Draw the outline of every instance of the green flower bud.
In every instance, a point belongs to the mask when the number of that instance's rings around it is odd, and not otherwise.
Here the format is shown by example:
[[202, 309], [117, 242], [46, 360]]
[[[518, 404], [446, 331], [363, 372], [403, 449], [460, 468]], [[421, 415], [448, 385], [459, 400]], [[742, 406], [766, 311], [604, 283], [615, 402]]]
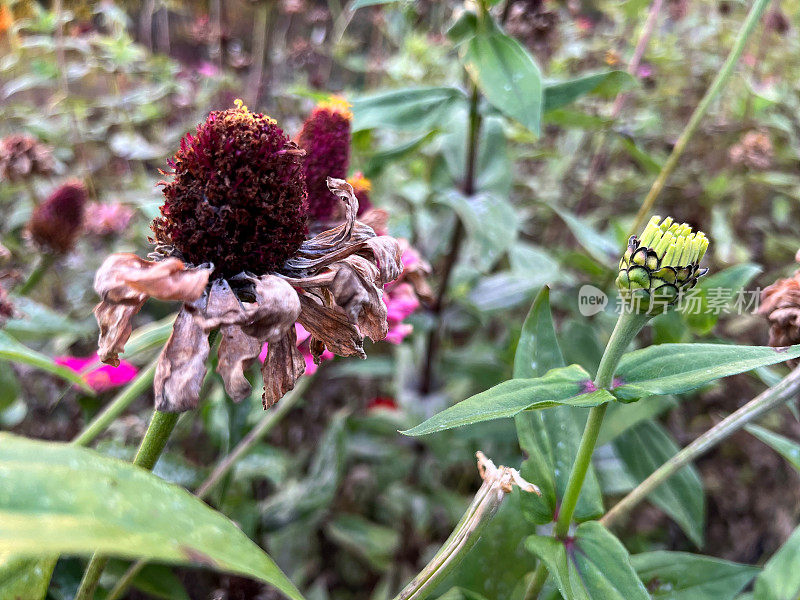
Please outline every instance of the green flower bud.
[[694, 287], [699, 277], [707, 274], [708, 268], [699, 268], [699, 263], [708, 248], [709, 241], [703, 232], [693, 232], [689, 224], [676, 224], [670, 216], [662, 222], [660, 217], [655, 216], [650, 221], [640, 236], [633, 236], [629, 239], [628, 246], [619, 264], [619, 272], [616, 283], [626, 303], [637, 312], [659, 314], [677, 301], [680, 294]]

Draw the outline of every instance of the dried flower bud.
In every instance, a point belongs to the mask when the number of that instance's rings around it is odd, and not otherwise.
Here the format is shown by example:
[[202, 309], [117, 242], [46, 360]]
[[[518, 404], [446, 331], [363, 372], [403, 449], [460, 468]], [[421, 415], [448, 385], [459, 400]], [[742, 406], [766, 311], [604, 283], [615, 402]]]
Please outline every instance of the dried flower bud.
[[754, 169], [764, 170], [771, 167], [774, 154], [772, 143], [768, 134], [763, 131], [751, 131], [743, 135], [739, 142], [730, 148], [729, 153], [730, 160], [735, 164]]
[[619, 264], [619, 271], [616, 283], [624, 299], [638, 312], [648, 312], [658, 314], [677, 301], [679, 293], [695, 286], [699, 277], [705, 275], [707, 268], [700, 269], [698, 265], [707, 250], [709, 242], [702, 231], [694, 233], [689, 225], [674, 223], [672, 218], [668, 217], [662, 222], [658, 216], [652, 218], [640, 237], [633, 236], [629, 239], [628, 247]]
[[297, 139], [298, 145], [306, 151], [303, 167], [308, 187], [308, 213], [311, 218], [318, 221], [324, 221], [332, 219], [336, 210], [340, 208], [340, 203], [330, 192], [327, 186], [327, 177], [342, 179], [346, 177], [349, 162], [351, 113], [349, 104], [343, 98], [333, 97], [328, 101], [320, 103], [306, 120]]
[[[796, 271], [793, 277], [779, 280], [762, 290], [758, 313], [766, 317], [770, 323], [769, 344], [775, 347], [782, 347], [800, 343], [800, 271]], [[794, 366], [798, 361], [790, 361]]]
[[14, 134], [0, 140], [0, 178], [13, 182], [18, 182], [30, 177], [38, 175], [48, 175], [54, 172], [55, 165], [49, 148], [31, 136], [24, 134]]
[[363, 215], [368, 210], [373, 207], [370, 200], [370, 193], [372, 188], [371, 181], [367, 178], [359, 171], [346, 180], [353, 187], [354, 193], [359, 202], [359, 206], [357, 214], [359, 216]]
[[195, 264], [211, 263], [216, 267], [215, 276], [229, 277], [243, 272], [266, 273], [279, 267], [301, 246], [307, 231], [303, 206], [306, 200], [306, 189], [302, 171], [302, 151], [290, 141], [273, 119], [258, 113], [252, 113], [238, 100], [234, 109], [211, 112], [205, 122], [198, 126], [195, 135], [188, 134], [182, 139], [180, 149], [170, 163], [174, 171], [172, 180], [164, 184], [165, 203], [161, 208], [162, 216], [152, 223], [157, 243], [174, 247], [186, 261]]
[[82, 228], [87, 196], [87, 191], [83, 183], [79, 181], [70, 181], [61, 185], [43, 202], [35, 208], [28, 224], [28, 230], [34, 242], [44, 249], [59, 254], [64, 254], [71, 250]]

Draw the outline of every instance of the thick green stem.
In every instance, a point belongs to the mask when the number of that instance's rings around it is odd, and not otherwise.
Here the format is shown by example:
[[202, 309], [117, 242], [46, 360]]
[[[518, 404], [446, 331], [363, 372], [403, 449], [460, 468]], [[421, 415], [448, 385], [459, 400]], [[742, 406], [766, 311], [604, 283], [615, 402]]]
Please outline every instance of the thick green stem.
[[[133, 464], [148, 470], [152, 470], [161, 454], [179, 418], [180, 413], [166, 413], [155, 410], [150, 423], [134, 460]], [[75, 600], [91, 600], [93, 596], [103, 571], [108, 561], [107, 557], [96, 554], [92, 557], [81, 581]]]
[[609, 527], [682, 468], [746, 425], [764, 414], [794, 398], [800, 389], [800, 367], [798, 367], [773, 387], [766, 390], [699, 437], [662, 465], [611, 509], [600, 521], [604, 526]]
[[734, 68], [744, 49], [749, 38], [771, 0], [756, 0], [740, 30], [735, 43], [722, 67], [704, 96], [695, 109], [688, 122], [674, 146], [670, 155], [659, 173], [635, 218], [631, 231], [638, 232], [652, 209], [654, 203], [676, 166], [688, 143], [697, 129], [701, 120], [722, 91], [733, 72]]
[[[555, 529], [555, 535], [562, 538], [567, 535], [569, 528], [592, 456], [606, 410], [607, 403], [591, 409], [577, 453], [564, 495]], [[615, 370], [627, 347], [649, 319], [651, 315], [626, 312], [621, 313], [602, 357], [594, 383], [598, 389], [611, 387]]]
[[156, 364], [155, 360], [144, 370], [107, 405], [102, 412], [97, 415], [71, 443], [81, 446], [87, 446], [109, 426], [131, 403], [152, 386]]

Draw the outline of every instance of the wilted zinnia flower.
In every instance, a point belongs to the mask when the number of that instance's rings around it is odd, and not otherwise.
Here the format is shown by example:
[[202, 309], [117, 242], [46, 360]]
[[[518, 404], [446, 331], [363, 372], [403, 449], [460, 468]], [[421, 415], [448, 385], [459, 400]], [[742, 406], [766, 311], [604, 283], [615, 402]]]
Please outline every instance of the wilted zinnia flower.
[[743, 165], [750, 168], [762, 170], [770, 168], [774, 154], [772, 143], [768, 134], [763, 131], [750, 131], [743, 135], [739, 142], [730, 148], [729, 157], [733, 163]]
[[50, 149], [33, 137], [26, 134], [13, 134], [0, 140], [0, 178], [12, 182], [18, 182], [30, 177], [40, 175], [49, 175], [54, 172], [55, 166]]
[[209, 333], [220, 330], [218, 369], [230, 397], [237, 401], [247, 397], [252, 389], [243, 372], [258, 356], [265, 342], [270, 343], [262, 370], [265, 387], [263, 402], [267, 408], [288, 392], [306, 368], [297, 344], [296, 321], [310, 333], [309, 348], [317, 360], [326, 348], [339, 355], [364, 357], [363, 338], [383, 339], [387, 333], [386, 310], [381, 300], [383, 285], [399, 276], [402, 263], [398, 243], [388, 236], [376, 236], [372, 229], [356, 221], [357, 201], [350, 186], [344, 180], [328, 179], [329, 189], [345, 203], [345, 223], [305, 240], [305, 181], [302, 171], [302, 152], [270, 118], [251, 112], [238, 101], [235, 109], [212, 112], [195, 134], [186, 136], [172, 162], [172, 179], [164, 185], [165, 202], [153, 226], [157, 247], [149, 262], [129, 253], [111, 255], [96, 273], [95, 288], [102, 300], [94, 311], [100, 325], [99, 355], [104, 362], [115, 365], [131, 332], [131, 320], [148, 296], [183, 302], [171, 336], [159, 358], [154, 383], [157, 410], [181, 411], [196, 407], [210, 349]]
[[82, 378], [90, 388], [97, 392], [101, 392], [124, 385], [132, 380], [137, 375], [137, 367], [126, 361], [120, 361], [117, 366], [101, 365], [89, 370], [90, 366], [95, 364], [99, 361], [98, 354], [87, 357], [60, 356], [54, 359], [55, 363], [82, 375]]
[[44, 249], [57, 254], [65, 254], [71, 250], [82, 229], [87, 195], [87, 191], [83, 183], [79, 181], [69, 181], [57, 187], [45, 201], [35, 207], [28, 224], [28, 230], [34, 242]]
[[308, 188], [308, 213], [313, 220], [327, 222], [339, 216], [335, 213], [339, 207], [334, 197], [329, 193], [326, 182], [328, 177], [346, 179], [349, 162], [351, 113], [349, 104], [343, 98], [333, 97], [330, 100], [320, 103], [306, 120], [297, 138], [297, 143], [306, 153], [303, 162], [303, 170], [305, 174]]
[[662, 222], [658, 216], [652, 218], [640, 236], [630, 236], [628, 247], [619, 264], [619, 271], [616, 283], [624, 299], [634, 311], [657, 314], [676, 302], [680, 293], [694, 287], [699, 277], [705, 275], [707, 268], [699, 269], [699, 262], [704, 255], [709, 243], [703, 232], [693, 233], [690, 225], [674, 223], [672, 218], [668, 217]]

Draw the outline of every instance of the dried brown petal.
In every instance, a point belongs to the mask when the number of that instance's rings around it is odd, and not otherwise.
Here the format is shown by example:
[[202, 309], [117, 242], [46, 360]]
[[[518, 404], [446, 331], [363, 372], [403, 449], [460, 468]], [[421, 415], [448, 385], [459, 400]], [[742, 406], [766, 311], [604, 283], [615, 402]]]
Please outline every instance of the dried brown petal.
[[250, 395], [251, 387], [244, 373], [258, 356], [264, 343], [280, 342], [290, 329], [294, 332], [294, 325], [300, 312], [300, 303], [296, 292], [287, 282], [276, 276], [267, 275], [254, 280], [256, 303], [242, 305], [224, 280], [219, 280], [213, 284], [206, 313], [206, 319], [213, 313], [221, 327], [222, 338], [218, 353], [219, 359], [217, 371], [222, 376], [228, 395], [236, 402]]
[[[800, 343], [800, 270], [791, 278], [779, 280], [762, 291], [758, 312], [766, 317], [770, 323], [770, 345], [778, 347], [792, 345]], [[791, 361], [792, 365], [798, 361]]]
[[349, 319], [343, 309], [337, 306], [324, 306], [319, 298], [306, 293], [300, 293], [300, 299], [302, 310], [297, 320], [312, 336], [311, 350], [316, 360], [322, 351], [318, 344], [314, 344], [314, 340], [319, 340], [333, 353], [342, 356], [358, 356], [362, 358], [367, 358], [363, 348], [363, 337], [356, 326]]
[[141, 300], [133, 300], [122, 303], [102, 301], [95, 307], [94, 313], [99, 326], [98, 355], [102, 362], [115, 366], [119, 365], [118, 354], [124, 352], [124, 347], [132, 332], [131, 320], [139, 312], [146, 298], [142, 295]]
[[278, 401], [285, 393], [294, 388], [295, 382], [305, 372], [305, 361], [297, 346], [296, 330], [292, 326], [280, 340], [269, 344], [267, 356], [262, 369], [264, 384], [263, 405], [266, 410]]
[[352, 256], [332, 266], [336, 273], [330, 289], [338, 306], [343, 308], [350, 318], [351, 322], [356, 324], [361, 334], [370, 337], [374, 342], [384, 339], [388, 333], [387, 314], [387, 309], [382, 299], [382, 286], [378, 287], [380, 281], [378, 268], [367, 260], [359, 256]]
[[145, 296], [150, 296], [163, 300], [177, 300], [185, 302], [192, 302], [202, 296], [212, 270], [208, 268], [197, 268], [187, 269], [182, 261], [175, 258], [168, 258], [162, 261], [148, 261], [130, 253], [111, 254], [97, 271], [94, 282], [94, 288], [103, 300], [114, 302], [126, 302]]
[[206, 372], [206, 362], [210, 349], [208, 334], [197, 322], [193, 313], [200, 312], [207, 299], [201, 298], [193, 303], [190, 310], [183, 306], [177, 317], [170, 338], [162, 351], [155, 371], [154, 388], [156, 409], [163, 412], [183, 412], [197, 407], [201, 388]]

